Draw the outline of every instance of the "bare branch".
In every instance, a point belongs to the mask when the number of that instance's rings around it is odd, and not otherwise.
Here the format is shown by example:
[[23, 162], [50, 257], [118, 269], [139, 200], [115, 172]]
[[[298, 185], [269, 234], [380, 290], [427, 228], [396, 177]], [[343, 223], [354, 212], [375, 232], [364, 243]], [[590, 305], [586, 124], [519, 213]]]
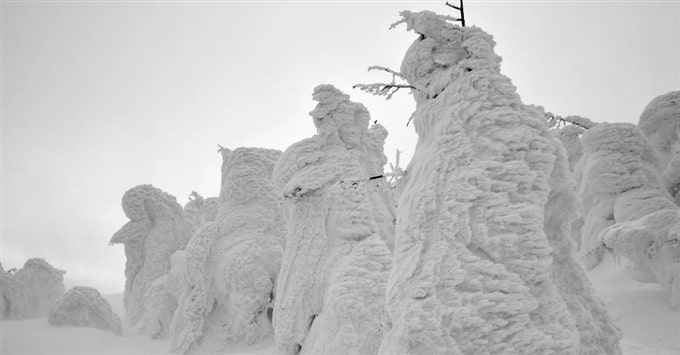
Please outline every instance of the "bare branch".
[[566, 126], [566, 124], [570, 124], [581, 127], [585, 129], [591, 128], [597, 124], [596, 122], [592, 122], [590, 119], [578, 116], [572, 115], [565, 117], [560, 116], [552, 114], [551, 112], [546, 112], [545, 116], [547, 120], [547, 123], [550, 128], [554, 127], [559, 128], [562, 126]]
[[379, 70], [387, 72], [393, 75], [393, 79], [395, 77], [398, 77], [404, 80], [405, 80], [404, 76], [400, 73], [386, 67], [378, 66], [370, 66], [368, 69], [368, 71], [377, 70]]
[[353, 85], [352, 89], [359, 89], [368, 93], [379, 96], [386, 96], [386, 100], [391, 99], [392, 95], [400, 89], [406, 88], [418, 90], [415, 86], [409, 85], [405, 85], [397, 84], [393, 83], [385, 83], [363, 84], [357, 84]]

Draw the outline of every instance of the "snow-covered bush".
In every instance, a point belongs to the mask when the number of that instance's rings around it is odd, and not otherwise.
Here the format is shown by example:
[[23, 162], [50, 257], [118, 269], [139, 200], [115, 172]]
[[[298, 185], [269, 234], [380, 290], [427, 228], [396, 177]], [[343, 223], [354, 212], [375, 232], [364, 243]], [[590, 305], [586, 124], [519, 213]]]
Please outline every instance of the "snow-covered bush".
[[[321, 85], [314, 89], [313, 98], [319, 103], [311, 113], [318, 134], [294, 144], [284, 152], [274, 171], [274, 181], [284, 199], [284, 213], [287, 228], [286, 247], [277, 287], [274, 312], [274, 328], [278, 354], [374, 354], [381, 341], [384, 327], [381, 320], [384, 306], [384, 289], [391, 263], [391, 255], [384, 241], [391, 242], [392, 227], [385, 224], [393, 214], [388, 184], [382, 179], [369, 179], [382, 174], [382, 165], [386, 162], [381, 146], [387, 131], [380, 127], [368, 128], [370, 117], [364, 106], [350, 101], [348, 96], [330, 85]], [[381, 231], [389, 235], [380, 236]]]
[[417, 104], [413, 121], [419, 140], [399, 199], [394, 252], [394, 265], [387, 287], [387, 310], [392, 326], [382, 342], [379, 354], [502, 354], [568, 353], [619, 354], [619, 334], [574, 258], [568, 224], [575, 215], [575, 196], [564, 149], [545, 124], [544, 112], [523, 104], [510, 80], [500, 73], [500, 57], [494, 53], [492, 37], [476, 27], [460, 27], [431, 12], [412, 13], [405, 10], [402, 22], [421, 36], [408, 48], [400, 72], [415, 89], [413, 93]]
[[103, 330], [110, 331], [117, 335], [121, 335], [122, 328], [120, 318], [113, 312], [109, 303], [101, 295], [95, 288], [80, 286], [75, 286], [58, 299], [51, 303], [47, 319], [48, 323], [54, 326], [65, 326], [88, 327], [98, 328]]
[[588, 130], [582, 137], [584, 156], [576, 166], [576, 176], [579, 183], [579, 194], [583, 202], [583, 213], [585, 222], [583, 236], [591, 265], [596, 265], [603, 254], [609, 250], [635, 263], [633, 276], [642, 281], [656, 281], [669, 292], [670, 303], [673, 308], [680, 309], [680, 208], [672, 202], [657, 169], [656, 151], [649, 145], [641, 131], [633, 125], [624, 123], [610, 124], [602, 123]]
[[203, 225], [194, 233], [186, 248], [185, 272], [187, 285], [179, 300], [179, 306], [172, 319], [171, 332], [173, 336], [172, 349], [179, 352], [190, 352], [200, 349], [219, 351], [233, 343], [253, 344], [271, 334], [270, 310], [273, 305], [274, 290], [284, 248], [284, 238], [280, 199], [272, 184], [272, 170], [281, 153], [275, 150], [259, 148], [239, 148], [232, 151], [223, 148], [222, 187], [220, 193], [220, 207], [215, 221]]
[[125, 315], [125, 325], [131, 327], [132, 331], [142, 334], [155, 334], [156, 330], [144, 329], [145, 308], [144, 306], [146, 294], [154, 281], [169, 272], [171, 255], [176, 251], [184, 248], [188, 240], [190, 231], [184, 219], [182, 206], [178, 203], [174, 197], [150, 185], [139, 185], [127, 191], [122, 198], [122, 207], [130, 221], [114, 234], [110, 243], [122, 243], [125, 247], [125, 254], [127, 259], [125, 271], [126, 283], [124, 295]]

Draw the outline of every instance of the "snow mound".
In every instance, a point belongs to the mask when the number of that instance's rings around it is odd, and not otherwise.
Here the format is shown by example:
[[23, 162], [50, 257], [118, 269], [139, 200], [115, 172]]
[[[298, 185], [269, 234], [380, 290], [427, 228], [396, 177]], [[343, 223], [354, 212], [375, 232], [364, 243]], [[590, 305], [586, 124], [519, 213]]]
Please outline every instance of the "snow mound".
[[389, 187], [383, 178], [370, 178], [381, 174], [385, 158], [381, 148], [387, 133], [381, 125], [368, 129], [370, 115], [364, 106], [349, 100], [349, 96], [330, 85], [320, 85], [314, 89], [313, 98], [319, 103], [310, 114], [317, 129], [317, 134], [294, 144], [283, 153], [274, 170], [274, 181], [284, 199], [283, 206], [286, 223], [286, 246], [277, 288], [273, 318], [277, 350], [279, 354], [374, 354], [381, 341], [384, 327], [381, 321], [384, 305], [384, 289], [391, 263], [391, 255], [385, 241], [391, 242], [393, 228], [390, 224], [394, 212]]
[[101, 295], [96, 289], [90, 287], [76, 286], [71, 289], [62, 296], [54, 301], [50, 306], [47, 319], [48, 323], [55, 326], [65, 326], [88, 327], [98, 328], [104, 330], [110, 331], [117, 335], [121, 335], [122, 329], [120, 318], [113, 312], [109, 303]]
[[280, 199], [272, 183], [272, 170], [281, 153], [275, 150], [259, 148], [239, 148], [234, 150], [222, 149], [223, 158], [222, 185], [220, 193], [220, 207], [215, 221], [205, 224], [196, 231], [187, 244], [185, 273], [187, 286], [180, 296], [179, 307], [172, 318], [171, 331], [173, 336], [172, 349], [177, 352], [222, 351], [229, 347], [239, 344], [251, 345], [263, 341], [271, 332], [270, 309], [273, 305], [275, 283], [279, 270], [284, 247], [283, 223], [281, 214]]
[[23, 267], [13, 275], [0, 269], [0, 283], [2, 295], [2, 319], [24, 319], [41, 318], [47, 316], [50, 303], [64, 294], [63, 276], [65, 271], [57, 269], [41, 258], [33, 258], [26, 261]]
[[421, 36], [408, 48], [400, 71], [412, 86], [417, 105], [413, 121], [419, 139], [413, 159], [408, 168], [398, 206], [394, 254], [395, 263], [387, 287], [387, 310], [392, 325], [381, 345], [379, 354], [550, 353], [619, 353], [619, 332], [607, 315], [604, 306], [595, 295], [583, 271], [574, 260], [568, 224], [575, 215], [575, 198], [566, 155], [561, 145], [549, 131], [542, 111], [522, 104], [511, 81], [500, 73], [500, 57], [494, 54], [492, 37], [476, 27], [458, 27], [447, 22], [447, 18], [430, 12], [411, 13], [405, 10], [402, 22]]
[[149, 323], [144, 320], [146, 316], [144, 306], [146, 294], [154, 281], [166, 274], [170, 269], [170, 260], [173, 253], [184, 248], [188, 240], [190, 230], [184, 219], [182, 206], [178, 203], [174, 197], [151, 185], [139, 185], [127, 191], [122, 198], [122, 207], [130, 221], [114, 234], [110, 242], [111, 244], [122, 243], [125, 247], [126, 263], [125, 274], [126, 278], [125, 297], [125, 325], [135, 333], [152, 335], [156, 333], [158, 329], [145, 329], [144, 325]]

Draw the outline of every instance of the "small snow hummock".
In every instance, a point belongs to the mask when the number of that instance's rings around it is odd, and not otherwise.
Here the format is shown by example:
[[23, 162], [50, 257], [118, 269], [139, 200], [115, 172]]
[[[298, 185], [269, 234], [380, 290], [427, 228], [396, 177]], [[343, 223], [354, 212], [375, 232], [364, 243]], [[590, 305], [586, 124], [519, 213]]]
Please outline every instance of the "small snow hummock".
[[50, 305], [47, 319], [48, 323], [54, 326], [64, 326], [91, 327], [113, 332], [115, 335], [121, 335], [122, 327], [120, 318], [113, 312], [109, 303], [101, 295], [95, 288], [80, 286], [75, 286], [55, 301]]
[[145, 299], [147, 292], [155, 280], [167, 274], [170, 269], [170, 260], [173, 253], [184, 248], [188, 240], [190, 230], [184, 219], [182, 206], [177, 202], [176, 198], [151, 185], [139, 185], [127, 191], [122, 198], [122, 207], [130, 221], [114, 234], [110, 242], [111, 244], [122, 243], [125, 247], [125, 254], [127, 259], [125, 271], [126, 283], [124, 295], [125, 313], [124, 324], [135, 333], [153, 335], [158, 332], [155, 326], [151, 329], [145, 329], [144, 324], [154, 323], [145, 321], [146, 314]]
[[416, 13], [404, 11], [402, 22], [421, 36], [409, 48], [402, 63], [401, 73], [412, 86], [417, 106], [413, 121], [419, 140], [412, 161], [408, 167], [398, 205], [393, 267], [387, 287], [387, 311], [392, 326], [383, 341], [378, 354], [463, 354], [483, 351], [487, 353], [620, 353], [619, 344], [620, 335], [573, 256], [573, 247], [569, 232], [569, 222], [577, 214], [566, 152], [545, 124], [544, 112], [523, 104], [510, 80], [500, 73], [500, 57], [494, 53], [492, 37], [476, 27], [459, 27], [448, 22], [446, 18], [427, 11]]
[[382, 174], [382, 166], [385, 162], [381, 144], [387, 132], [381, 127], [368, 128], [370, 115], [364, 106], [349, 100], [349, 96], [330, 85], [320, 85], [314, 89], [313, 98], [319, 103], [311, 113], [318, 134], [291, 145], [283, 154], [274, 171], [274, 181], [282, 196], [286, 227], [286, 247], [277, 287], [273, 317], [277, 352], [281, 354], [375, 354], [382, 338], [386, 326], [382, 321], [385, 285], [391, 264], [391, 254], [386, 244], [391, 241], [393, 233], [390, 218], [394, 214], [389, 184], [382, 178], [369, 179]]

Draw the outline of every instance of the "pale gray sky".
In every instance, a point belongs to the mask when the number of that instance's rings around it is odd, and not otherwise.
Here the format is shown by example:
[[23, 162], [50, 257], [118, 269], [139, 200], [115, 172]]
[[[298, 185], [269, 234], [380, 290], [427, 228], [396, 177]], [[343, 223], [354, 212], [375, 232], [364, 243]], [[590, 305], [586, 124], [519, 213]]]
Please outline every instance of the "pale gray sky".
[[[281, 150], [315, 132], [308, 113], [314, 107], [310, 92], [319, 83], [331, 83], [367, 106], [373, 117], [390, 130], [386, 152], [392, 160], [396, 148], [406, 151], [403, 158], [409, 159], [416, 138], [412, 128], [405, 125], [414, 107], [411, 96], [400, 92], [389, 102], [351, 89], [351, 84], [390, 80], [386, 74], [365, 72], [369, 65], [382, 65], [398, 70], [402, 56], [415, 37], [402, 26], [388, 32], [388, 26], [399, 19], [399, 10], [428, 10], [453, 14], [441, 1], [238, 2], [228, 1], [193, 2], [73, 1], [2, 1], [1, 233], [0, 260], [5, 268], [21, 266], [28, 257], [44, 257], [56, 267], [67, 270], [67, 287], [76, 284], [95, 286], [105, 293], [123, 292], [125, 259], [122, 246], [108, 246], [111, 235], [127, 221], [119, 204], [124, 191], [139, 184], [150, 183], [173, 195], [183, 204], [193, 189], [207, 197], [218, 195], [221, 159], [215, 147], [262, 146]], [[502, 71], [512, 79], [525, 103], [538, 104], [559, 115], [579, 114], [596, 121], [635, 122], [645, 105], [657, 95], [680, 89], [680, 1], [471, 1], [465, 3], [468, 25], [476, 25], [495, 36], [497, 53], [503, 57]]]

